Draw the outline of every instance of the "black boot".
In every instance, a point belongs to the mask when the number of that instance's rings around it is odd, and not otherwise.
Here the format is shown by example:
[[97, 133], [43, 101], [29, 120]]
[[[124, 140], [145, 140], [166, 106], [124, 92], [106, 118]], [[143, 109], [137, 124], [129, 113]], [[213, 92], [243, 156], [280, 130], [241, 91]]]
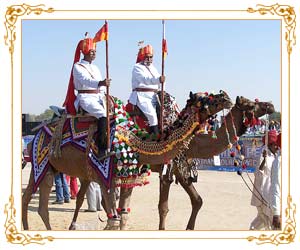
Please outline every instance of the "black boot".
[[98, 143], [98, 160], [100, 161], [114, 154], [114, 151], [110, 152], [107, 152], [108, 145], [107, 144], [107, 119], [106, 117], [102, 117], [98, 119], [98, 137], [97, 135]]
[[159, 134], [159, 130], [158, 125], [153, 125], [155, 126], [150, 126], [150, 134], [151, 134], [150, 136], [153, 142], [154, 141], [158, 141], [160, 138]]
[[153, 135], [158, 135], [159, 134], [159, 130], [158, 125], [153, 125], [155, 126], [150, 126], [150, 133], [155, 134]]

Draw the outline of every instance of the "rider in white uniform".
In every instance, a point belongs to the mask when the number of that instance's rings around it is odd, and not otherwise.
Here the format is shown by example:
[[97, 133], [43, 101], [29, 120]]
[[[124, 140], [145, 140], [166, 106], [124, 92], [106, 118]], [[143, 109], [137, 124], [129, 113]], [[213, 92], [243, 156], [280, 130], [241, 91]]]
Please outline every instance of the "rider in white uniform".
[[[75, 57], [74, 63], [67, 96], [65, 104], [67, 111], [72, 110], [74, 105], [75, 109], [78, 110], [79, 106], [91, 115], [98, 119], [98, 138], [97, 138], [99, 154], [99, 159], [103, 159], [111, 155], [106, 152], [107, 146], [107, 123], [105, 101], [104, 102], [106, 86], [110, 86], [110, 80], [103, 79], [100, 71], [96, 65], [92, 64], [96, 57], [96, 44], [92, 38], [86, 38], [80, 41], [77, 47]], [[76, 89], [78, 93], [76, 99], [70, 104], [70, 96], [73, 95], [74, 89]], [[80, 51], [83, 55], [83, 59], [79, 60]]]
[[132, 73], [132, 92], [129, 98], [129, 102], [134, 105], [137, 105], [147, 118], [149, 123], [151, 133], [158, 134], [158, 120], [156, 111], [157, 101], [157, 92], [159, 89], [161, 83], [162, 85], [165, 81], [165, 76], [160, 75], [157, 70], [152, 64], [153, 60], [153, 49], [151, 45], [148, 45], [140, 49], [137, 60], [137, 63], [134, 65]]

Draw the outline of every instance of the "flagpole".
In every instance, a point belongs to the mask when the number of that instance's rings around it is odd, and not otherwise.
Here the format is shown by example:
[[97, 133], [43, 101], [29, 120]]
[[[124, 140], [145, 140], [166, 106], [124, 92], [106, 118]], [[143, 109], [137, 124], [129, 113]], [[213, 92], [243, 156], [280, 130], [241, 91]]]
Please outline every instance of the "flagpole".
[[[106, 86], [106, 109], [107, 127], [107, 152], [110, 152], [110, 126], [109, 109], [109, 101], [110, 95], [109, 90], [109, 86]], [[105, 40], [106, 44], [106, 80], [109, 80], [109, 72], [108, 55], [108, 38]], [[105, 20], [106, 30], [107, 33], [108, 31], [108, 25], [107, 20]]]
[[[164, 83], [162, 83], [161, 86], [161, 102], [160, 117], [159, 128], [160, 126], [161, 135], [163, 132], [163, 114], [164, 98]], [[165, 32], [165, 22], [166, 21], [162, 20], [163, 31], [162, 38], [162, 71], [161, 75], [164, 76], [164, 48]]]

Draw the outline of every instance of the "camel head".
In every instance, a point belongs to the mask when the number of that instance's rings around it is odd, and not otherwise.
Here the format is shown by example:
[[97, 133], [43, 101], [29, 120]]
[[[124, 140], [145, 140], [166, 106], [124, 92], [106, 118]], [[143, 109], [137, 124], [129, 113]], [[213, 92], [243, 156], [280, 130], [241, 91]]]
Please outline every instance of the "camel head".
[[261, 102], [257, 101], [256, 103], [255, 101], [255, 115], [256, 117], [260, 117], [267, 114], [271, 114], [275, 112], [275, 110], [274, 105], [270, 102]]
[[237, 96], [235, 106], [239, 109], [245, 112], [245, 116], [249, 119], [250, 119], [254, 116], [253, 115], [257, 118], [262, 116], [266, 114], [271, 114], [276, 111], [273, 104], [269, 102], [264, 102], [252, 101], [242, 96]]
[[187, 102], [186, 108], [185, 109], [191, 108], [198, 109], [200, 119], [200, 123], [204, 122], [208, 117], [215, 114], [224, 109], [228, 109], [232, 107], [233, 105], [232, 101], [228, 95], [225, 91], [220, 90], [220, 94], [211, 94], [199, 92], [197, 93], [192, 93], [191, 91], [189, 96], [190, 98]]

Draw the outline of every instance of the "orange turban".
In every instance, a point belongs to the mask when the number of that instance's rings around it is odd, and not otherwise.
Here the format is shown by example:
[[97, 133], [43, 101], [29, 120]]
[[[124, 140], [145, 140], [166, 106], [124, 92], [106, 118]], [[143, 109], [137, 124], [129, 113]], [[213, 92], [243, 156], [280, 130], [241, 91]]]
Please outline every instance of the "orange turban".
[[[275, 143], [277, 144], [277, 136], [278, 138], [277, 134], [277, 131], [275, 130], [272, 130], [268, 131], [268, 144]], [[265, 135], [262, 139], [263, 144], [265, 144]]]
[[144, 47], [139, 49], [139, 51], [137, 57], [136, 63], [138, 63], [144, 60], [146, 54], [150, 54], [153, 55], [153, 47], [151, 45], [147, 45]]
[[85, 39], [80, 41], [80, 49], [83, 54], [88, 54], [91, 49], [94, 49], [95, 51], [96, 47], [96, 43], [92, 41], [94, 40], [91, 38], [85, 38]]

